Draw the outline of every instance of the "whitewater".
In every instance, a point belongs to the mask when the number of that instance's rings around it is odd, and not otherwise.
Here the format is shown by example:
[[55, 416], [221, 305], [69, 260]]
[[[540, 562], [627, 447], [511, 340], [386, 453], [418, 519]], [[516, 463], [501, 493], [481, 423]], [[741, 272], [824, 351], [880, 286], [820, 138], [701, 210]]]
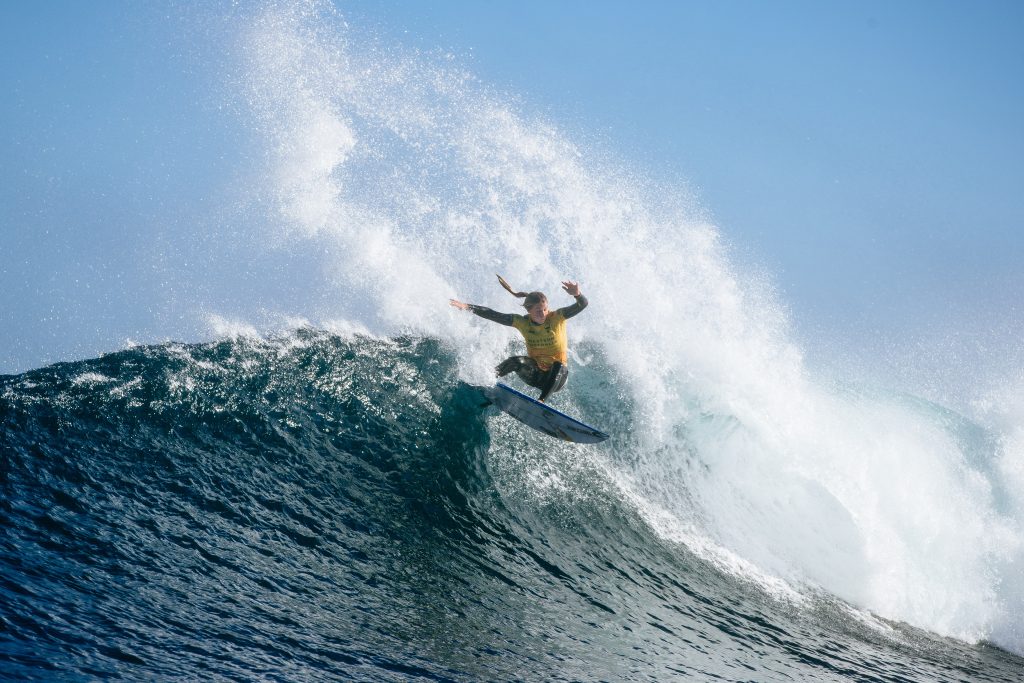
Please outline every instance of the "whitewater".
[[[251, 142], [251, 167], [239, 170], [211, 226], [220, 249], [258, 253], [262, 277], [290, 294], [194, 311], [210, 331], [208, 341], [141, 345], [0, 379], [1, 516], [0, 675], [9, 679], [432, 680], [1016, 680], [1024, 669], [1024, 375], [976, 398], [970, 415], [905, 392], [828, 377], [810, 369], [769, 275], [740, 265], [708, 213], [686, 189], [655, 181], [475, 79], [456, 58], [399, 49], [358, 31], [327, 3], [272, 2], [233, 11], [205, 30], [218, 33], [225, 97]], [[555, 405], [614, 435], [605, 445], [584, 447], [554, 442], [485, 407], [473, 387], [493, 381], [493, 366], [518, 346], [507, 330], [450, 308], [451, 297], [511, 312], [517, 304], [496, 284], [497, 272], [521, 289], [544, 289], [557, 308], [559, 281], [578, 280], [591, 305], [570, 323], [571, 379]], [[288, 281], [316, 289], [303, 301]]]

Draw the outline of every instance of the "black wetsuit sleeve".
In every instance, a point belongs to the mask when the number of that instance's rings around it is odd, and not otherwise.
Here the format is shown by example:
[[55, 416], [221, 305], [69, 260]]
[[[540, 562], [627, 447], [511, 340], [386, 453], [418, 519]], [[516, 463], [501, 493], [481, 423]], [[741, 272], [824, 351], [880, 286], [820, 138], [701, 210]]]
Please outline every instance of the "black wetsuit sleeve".
[[588, 306], [588, 299], [583, 295], [581, 294], [575, 298], [575, 303], [567, 307], [559, 309], [566, 320], [576, 315]]
[[469, 309], [478, 316], [497, 323], [508, 326], [513, 326], [513, 318], [512, 314], [500, 313], [486, 307], [469, 304]]

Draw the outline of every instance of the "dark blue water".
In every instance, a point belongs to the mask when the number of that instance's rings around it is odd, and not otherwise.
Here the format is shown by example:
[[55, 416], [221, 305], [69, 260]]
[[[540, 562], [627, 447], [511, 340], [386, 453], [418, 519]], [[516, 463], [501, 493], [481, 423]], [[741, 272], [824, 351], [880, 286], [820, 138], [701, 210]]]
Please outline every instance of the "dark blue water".
[[[662, 539], [596, 478], [559, 497], [525, 494], [526, 467], [545, 459], [544, 440], [520, 433], [526, 428], [482, 408], [479, 393], [458, 380], [454, 356], [431, 339], [353, 340], [305, 330], [285, 339], [139, 348], [0, 379], [0, 677], [6, 680], [172, 680], [737, 681], [1020, 681], [1024, 660], [991, 646], [962, 644], [898, 624], [870, 627], [827, 596], [800, 606], [780, 602]], [[615, 439], [606, 447], [579, 447], [578, 462], [615, 461]], [[583, 412], [600, 408], [584, 394], [575, 396]]]

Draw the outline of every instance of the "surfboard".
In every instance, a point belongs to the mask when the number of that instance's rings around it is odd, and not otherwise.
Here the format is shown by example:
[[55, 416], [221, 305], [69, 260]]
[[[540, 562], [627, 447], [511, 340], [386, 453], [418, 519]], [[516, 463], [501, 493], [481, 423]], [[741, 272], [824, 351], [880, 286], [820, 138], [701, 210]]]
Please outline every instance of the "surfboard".
[[495, 387], [484, 387], [483, 391], [489, 400], [502, 411], [530, 427], [550, 436], [567, 441], [586, 444], [599, 443], [609, 438], [608, 434], [567, 415], [550, 406], [501, 383], [497, 383]]

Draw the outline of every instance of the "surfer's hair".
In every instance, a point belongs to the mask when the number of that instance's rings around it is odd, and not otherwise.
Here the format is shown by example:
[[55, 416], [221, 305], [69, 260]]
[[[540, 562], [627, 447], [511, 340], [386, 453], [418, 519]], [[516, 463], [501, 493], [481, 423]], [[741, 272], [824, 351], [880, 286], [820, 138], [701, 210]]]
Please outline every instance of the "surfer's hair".
[[539, 291], [525, 292], [516, 291], [498, 274], [498, 279], [501, 285], [512, 295], [521, 298], [526, 298], [522, 306], [528, 310], [538, 303], [547, 303], [547, 298], [545, 294]]

